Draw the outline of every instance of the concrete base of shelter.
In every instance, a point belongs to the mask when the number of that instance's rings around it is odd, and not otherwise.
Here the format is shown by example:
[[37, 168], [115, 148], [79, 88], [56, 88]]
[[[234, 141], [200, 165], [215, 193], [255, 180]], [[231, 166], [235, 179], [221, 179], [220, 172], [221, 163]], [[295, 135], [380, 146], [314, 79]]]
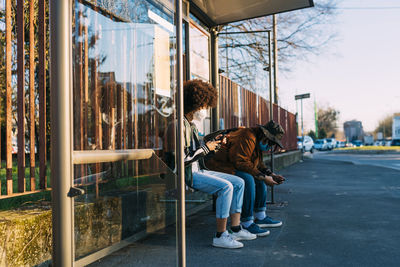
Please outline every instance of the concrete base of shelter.
[[[158, 231], [175, 222], [175, 203], [171, 203], [159, 201], [161, 193], [166, 191], [159, 186], [153, 187], [151, 189], [119, 194], [112, 196], [102, 196], [93, 201], [85, 202], [77, 199], [75, 203], [75, 226], [74, 230], [76, 258], [81, 258], [91, 253], [113, 245], [128, 237], [140, 232], [149, 233]], [[0, 266], [46, 266], [50, 264], [52, 249], [52, 217], [51, 206], [49, 202], [41, 202], [31, 206], [9, 211], [0, 211], [0, 236], [3, 237], [0, 243]]]

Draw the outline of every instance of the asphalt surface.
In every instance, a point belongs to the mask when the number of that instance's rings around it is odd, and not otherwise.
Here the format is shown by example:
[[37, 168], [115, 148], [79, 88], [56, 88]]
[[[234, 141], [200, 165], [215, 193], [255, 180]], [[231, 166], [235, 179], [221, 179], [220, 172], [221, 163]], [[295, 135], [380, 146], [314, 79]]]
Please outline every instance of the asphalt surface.
[[[400, 171], [392, 168], [386, 168], [368, 165], [359, 165], [348, 162], [312, 158], [305, 157], [304, 161], [291, 166], [280, 172], [287, 178], [286, 183], [275, 188], [275, 199], [277, 204], [268, 206], [269, 216], [283, 220], [283, 226], [279, 228], [271, 228], [271, 235], [251, 241], [244, 241], [245, 247], [234, 250], [215, 248], [211, 246], [215, 225], [214, 213], [208, 208], [187, 219], [187, 266], [341, 266], [400, 266]], [[154, 234], [111, 255], [91, 266], [176, 266], [176, 247], [175, 226], [171, 226], [164, 231]]]
[[370, 165], [390, 168], [400, 170], [400, 153], [396, 152], [381, 154], [369, 154], [347, 153], [341, 153], [337, 151], [327, 152], [318, 152], [318, 151], [313, 154], [307, 153], [306, 157], [307, 156], [311, 158], [320, 159], [336, 160], [341, 161], [351, 162], [355, 164], [362, 165]]

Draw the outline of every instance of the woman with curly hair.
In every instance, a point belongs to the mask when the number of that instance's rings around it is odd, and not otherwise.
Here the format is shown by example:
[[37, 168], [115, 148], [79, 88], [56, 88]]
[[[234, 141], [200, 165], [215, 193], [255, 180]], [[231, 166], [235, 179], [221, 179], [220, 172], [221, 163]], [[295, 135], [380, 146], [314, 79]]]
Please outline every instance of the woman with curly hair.
[[[252, 240], [257, 236], [240, 227], [240, 215], [243, 201], [244, 183], [242, 179], [234, 175], [219, 172], [211, 171], [205, 168], [203, 158], [209, 153], [218, 149], [222, 141], [219, 137], [202, 145], [199, 140], [197, 127], [191, 122], [196, 112], [197, 117], [203, 117], [207, 109], [216, 105], [218, 96], [215, 88], [208, 83], [198, 80], [191, 80], [184, 83], [184, 109], [185, 163], [185, 176], [186, 184], [194, 189], [210, 194], [217, 194], [216, 207], [216, 220], [217, 230], [212, 245], [216, 247], [229, 248], [243, 248], [243, 244], [237, 240]], [[231, 233], [226, 230], [227, 219], [231, 215]]]

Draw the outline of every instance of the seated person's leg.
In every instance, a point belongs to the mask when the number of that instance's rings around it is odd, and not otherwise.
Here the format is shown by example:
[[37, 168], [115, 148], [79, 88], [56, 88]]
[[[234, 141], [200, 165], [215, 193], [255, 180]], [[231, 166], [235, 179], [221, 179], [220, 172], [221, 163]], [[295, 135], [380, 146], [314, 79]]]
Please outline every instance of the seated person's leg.
[[226, 229], [227, 218], [228, 218], [232, 200], [233, 190], [234, 190], [233, 186], [230, 182], [226, 180], [202, 171], [198, 171], [193, 173], [193, 188], [206, 193], [212, 194], [216, 193], [218, 197], [216, 203], [217, 231], [216, 235], [213, 239], [213, 246], [227, 248], [238, 248], [243, 247], [243, 244], [233, 239]]
[[221, 178], [228, 181], [232, 184], [233, 188], [233, 193], [230, 211], [231, 223], [231, 228], [232, 232], [231, 235], [235, 240], [251, 240], [256, 239], [256, 235], [251, 233], [244, 229], [240, 225], [240, 215], [242, 208], [243, 198], [244, 184], [244, 180], [237, 176], [225, 173], [206, 170], [202, 171], [207, 174]]
[[243, 200], [243, 204], [241, 218], [242, 222], [244, 222], [249, 221], [254, 219], [253, 214], [253, 210], [255, 198], [255, 187], [254, 180], [253, 176], [248, 173], [239, 171], [236, 171], [235, 174], [244, 180], [245, 184]]
[[206, 193], [211, 194], [217, 194], [216, 207], [216, 217], [221, 219], [224, 218], [228, 218], [232, 200], [233, 192], [233, 185], [228, 181], [213, 175], [207, 173], [202, 171], [198, 171], [193, 173], [193, 188]]
[[254, 210], [255, 214], [255, 223], [260, 227], [277, 227], [282, 225], [282, 222], [277, 220], [272, 219], [271, 217], [267, 216], [266, 212], [267, 194], [267, 187], [264, 182], [259, 180], [255, 180], [255, 189], [256, 193]]
[[242, 214], [241, 219], [243, 227], [251, 233], [255, 234], [258, 236], [265, 236], [269, 234], [269, 231], [259, 228], [254, 222], [253, 211], [255, 199], [255, 181], [254, 177], [250, 174], [245, 172], [240, 171], [236, 171], [235, 174], [236, 175], [243, 179], [245, 183], [245, 187], [243, 201]]
[[[242, 179], [237, 176], [225, 173], [212, 171], [205, 170], [204, 172], [211, 175], [221, 178], [228, 181], [232, 184], [233, 188], [232, 201], [231, 203], [230, 214], [241, 213], [242, 209], [243, 197], [244, 189], [245, 187], [243, 179]], [[232, 222], [232, 225], [237, 226], [238, 226], [240, 222], [239, 220], [236, 222]]]
[[255, 200], [254, 211], [256, 219], [257, 220], [261, 220], [265, 218], [266, 217], [265, 213], [266, 209], [267, 195], [267, 187], [265, 183], [263, 181], [255, 179]]

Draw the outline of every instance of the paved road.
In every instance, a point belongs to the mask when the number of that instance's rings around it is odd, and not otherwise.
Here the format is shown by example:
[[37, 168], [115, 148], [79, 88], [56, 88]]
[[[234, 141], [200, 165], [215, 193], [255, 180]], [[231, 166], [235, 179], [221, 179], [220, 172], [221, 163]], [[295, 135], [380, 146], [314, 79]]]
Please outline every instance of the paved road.
[[[244, 248], [236, 250], [217, 249], [210, 246], [215, 224], [214, 214], [209, 208], [187, 219], [187, 266], [266, 266], [270, 267], [295, 266], [400, 266], [400, 171], [394, 169], [365, 165], [357, 165], [343, 161], [327, 160], [306, 157], [303, 162], [296, 164], [280, 172], [288, 178], [286, 183], [275, 188], [277, 204], [268, 206], [269, 214], [284, 221], [282, 228], [272, 229], [270, 236], [246, 242]], [[175, 237], [175, 227], [169, 227], [165, 231], [150, 235], [146, 238], [92, 265], [94, 266], [176, 266]]]
[[309, 153], [306, 153], [306, 157], [318, 159], [336, 160], [341, 161], [351, 162], [355, 164], [369, 165], [376, 166], [385, 167], [400, 170], [400, 153], [380, 154], [361, 154], [353, 153], [355, 154], [345, 153], [338, 153], [336, 151], [332, 152], [317, 152], [313, 154]]

